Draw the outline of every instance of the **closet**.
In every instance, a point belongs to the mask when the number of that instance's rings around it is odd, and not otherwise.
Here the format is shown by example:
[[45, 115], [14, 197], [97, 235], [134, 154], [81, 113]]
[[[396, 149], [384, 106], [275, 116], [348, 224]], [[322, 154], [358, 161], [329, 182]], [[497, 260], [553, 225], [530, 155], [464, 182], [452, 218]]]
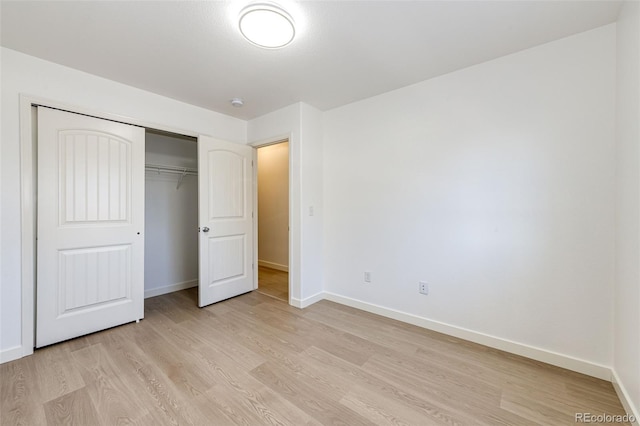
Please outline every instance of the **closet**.
[[198, 286], [198, 306], [202, 307], [253, 290], [255, 286], [253, 219], [253, 151], [251, 147], [200, 135], [197, 139], [110, 120], [39, 105], [35, 109], [32, 145], [37, 151], [36, 170], [28, 172], [37, 184], [33, 192], [37, 207], [33, 225], [38, 237], [26, 241], [27, 250], [34, 249], [35, 275], [30, 291], [35, 292], [35, 307], [26, 297], [24, 310], [34, 309], [35, 334], [25, 337], [40, 347], [144, 318], [144, 298]]
[[145, 142], [145, 237], [144, 294], [146, 298], [197, 286], [198, 282], [198, 211], [197, 142], [195, 138], [146, 129]]

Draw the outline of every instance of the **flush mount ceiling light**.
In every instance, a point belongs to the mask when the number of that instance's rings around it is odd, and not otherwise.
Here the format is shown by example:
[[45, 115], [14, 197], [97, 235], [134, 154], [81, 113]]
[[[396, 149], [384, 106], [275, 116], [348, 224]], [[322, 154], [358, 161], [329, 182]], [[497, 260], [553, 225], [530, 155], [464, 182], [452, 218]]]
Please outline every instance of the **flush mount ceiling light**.
[[292, 18], [284, 9], [272, 4], [258, 3], [260, 4], [252, 4], [246, 7], [240, 12], [239, 21], [239, 28], [241, 33], [247, 40], [256, 45], [265, 48], [273, 49], [282, 47], [288, 45], [293, 39], [295, 35], [295, 26]]

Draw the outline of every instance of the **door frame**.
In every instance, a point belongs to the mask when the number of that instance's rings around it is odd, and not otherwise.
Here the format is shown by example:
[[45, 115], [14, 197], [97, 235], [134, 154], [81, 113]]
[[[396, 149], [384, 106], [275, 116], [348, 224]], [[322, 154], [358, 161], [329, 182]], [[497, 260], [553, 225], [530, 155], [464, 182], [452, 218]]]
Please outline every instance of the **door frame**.
[[[16, 359], [33, 354], [35, 343], [35, 311], [36, 259], [37, 181], [36, 177], [37, 169], [37, 136], [34, 127], [37, 122], [32, 111], [32, 106], [42, 106], [127, 124], [197, 138], [202, 134], [194, 131], [177, 128], [132, 117], [115, 114], [76, 105], [69, 104], [28, 94], [20, 94], [19, 126], [20, 130], [20, 153], [21, 241], [20, 256], [21, 268], [21, 341], [20, 354], [10, 358]], [[257, 268], [255, 268], [254, 279], [254, 288], [257, 284]], [[256, 241], [254, 235], [254, 258], [258, 255], [255, 251]], [[254, 199], [257, 195], [253, 185]], [[290, 136], [281, 136], [280, 140]], [[290, 259], [292, 258], [290, 246]], [[300, 234], [297, 229], [296, 235]]]
[[291, 183], [294, 176], [292, 172], [291, 135], [282, 135], [248, 144], [253, 148], [253, 161], [254, 165], [253, 174], [254, 211], [258, 212], [254, 216], [253, 220], [254, 226], [254, 284], [254, 289], [259, 288], [258, 277], [258, 218], [259, 214], [258, 203], [258, 168], [257, 153], [258, 149], [264, 147], [286, 142], [289, 144], [288, 159], [288, 220], [288, 304], [294, 306], [301, 308], [303, 306], [297, 306], [296, 301], [292, 297], [292, 290], [291, 269], [294, 264], [295, 260], [294, 254], [292, 249], [293, 235], [294, 235], [291, 218], [294, 213], [293, 204], [294, 205], [291, 188]]

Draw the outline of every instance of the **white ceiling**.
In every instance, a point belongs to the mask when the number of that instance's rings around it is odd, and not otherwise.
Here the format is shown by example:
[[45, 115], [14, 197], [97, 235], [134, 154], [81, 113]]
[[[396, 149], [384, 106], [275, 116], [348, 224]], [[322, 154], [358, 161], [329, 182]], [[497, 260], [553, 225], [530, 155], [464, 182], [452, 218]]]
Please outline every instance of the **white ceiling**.
[[[298, 26], [298, 36], [291, 45], [279, 50], [264, 50], [250, 44], [241, 37], [234, 20], [239, 10], [251, 0], [239, 1], [175, 1], [169, 2], [141, 1], [1, 2], [1, 44], [5, 47], [209, 109], [245, 119], [253, 118], [298, 101], [326, 110], [563, 37], [614, 22], [620, 6], [620, 1], [482, 1], [279, 1], [294, 17]], [[243, 97], [246, 105], [240, 109], [230, 107], [229, 99]]]

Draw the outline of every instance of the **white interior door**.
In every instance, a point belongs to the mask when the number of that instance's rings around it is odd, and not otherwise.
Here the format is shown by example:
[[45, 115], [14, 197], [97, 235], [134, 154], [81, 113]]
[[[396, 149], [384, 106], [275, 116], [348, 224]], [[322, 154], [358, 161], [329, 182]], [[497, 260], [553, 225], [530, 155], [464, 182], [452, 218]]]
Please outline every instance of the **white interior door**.
[[37, 301], [36, 346], [40, 347], [143, 318], [144, 312], [144, 181], [145, 129], [137, 127], [38, 106], [38, 189], [37, 254]]
[[253, 172], [252, 161], [253, 151], [251, 147], [202, 136], [198, 138], [199, 212], [199, 307], [205, 306], [255, 289], [253, 269], [253, 201], [252, 184]]

